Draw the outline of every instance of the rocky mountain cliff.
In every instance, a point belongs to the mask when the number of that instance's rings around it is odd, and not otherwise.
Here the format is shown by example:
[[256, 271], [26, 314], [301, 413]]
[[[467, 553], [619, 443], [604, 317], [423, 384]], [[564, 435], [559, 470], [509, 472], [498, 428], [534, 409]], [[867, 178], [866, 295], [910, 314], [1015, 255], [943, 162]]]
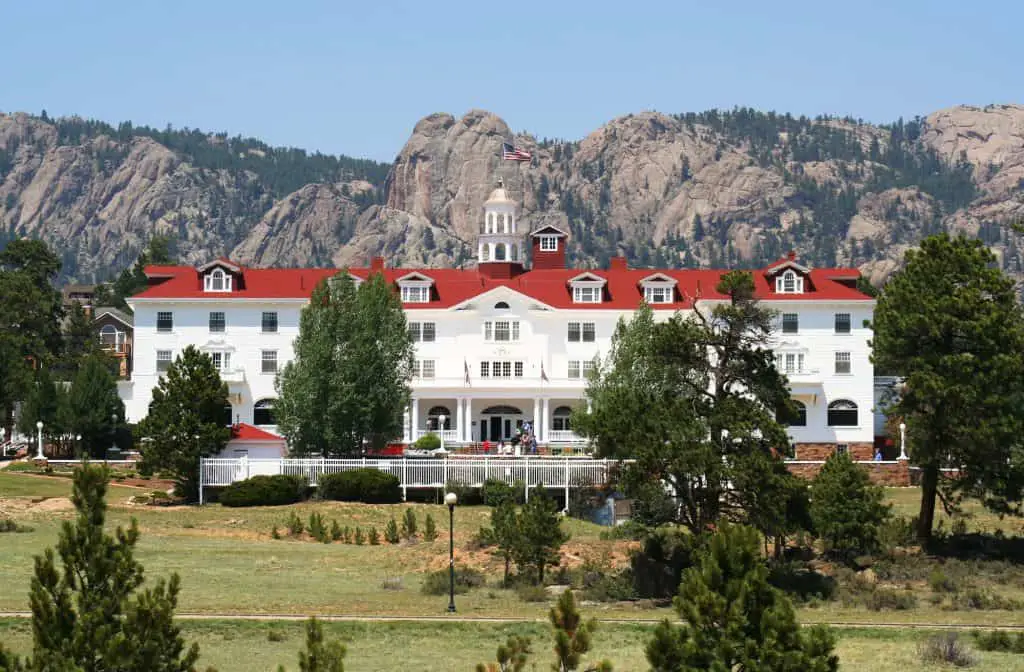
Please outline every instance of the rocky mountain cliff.
[[[879, 283], [898, 265], [905, 249], [930, 232], [947, 229], [981, 237], [996, 250], [1008, 271], [1021, 274], [1023, 240], [1006, 226], [1024, 218], [1024, 106], [953, 107], [913, 121], [878, 127], [848, 119], [809, 119], [743, 109], [671, 116], [649, 112], [617, 118], [578, 142], [540, 140], [512, 133], [504, 121], [489, 112], [471, 111], [460, 118], [438, 113], [421, 120], [392, 165], [266, 147], [256, 141], [189, 131], [158, 131], [69, 119], [52, 120], [20, 114], [0, 115], [0, 241], [22, 235], [42, 237], [62, 251], [68, 279], [105, 279], [129, 263], [153, 233], [172, 234], [182, 260], [196, 263], [224, 253], [250, 265], [274, 266], [363, 264], [371, 255], [384, 254], [392, 264], [442, 266], [471, 264], [482, 204], [499, 177], [521, 205], [524, 229], [551, 223], [570, 233], [570, 254], [575, 264], [605, 264], [612, 255], [625, 254], [635, 266], [756, 266], [794, 248], [813, 265], [854, 264]], [[531, 163], [502, 162], [501, 142], [510, 141], [534, 154]]]

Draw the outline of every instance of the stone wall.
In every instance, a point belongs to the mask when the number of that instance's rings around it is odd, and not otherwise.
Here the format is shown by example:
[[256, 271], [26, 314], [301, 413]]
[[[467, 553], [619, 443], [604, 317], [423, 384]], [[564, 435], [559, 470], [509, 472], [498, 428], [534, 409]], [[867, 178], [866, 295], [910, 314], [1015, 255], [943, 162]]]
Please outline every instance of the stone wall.
[[[794, 459], [802, 461], [823, 461], [835, 453], [837, 443], [796, 443]], [[854, 461], [868, 461], [874, 458], [874, 447], [872, 443], [850, 443], [847, 450]]]
[[[859, 462], [867, 470], [870, 478], [873, 483], [886, 486], [902, 487], [911, 486], [909, 463], [905, 460], [899, 461], [886, 461], [882, 462], [868, 461]], [[788, 461], [786, 465], [790, 472], [798, 476], [809, 479], [814, 478], [824, 465], [824, 460], [806, 461]]]

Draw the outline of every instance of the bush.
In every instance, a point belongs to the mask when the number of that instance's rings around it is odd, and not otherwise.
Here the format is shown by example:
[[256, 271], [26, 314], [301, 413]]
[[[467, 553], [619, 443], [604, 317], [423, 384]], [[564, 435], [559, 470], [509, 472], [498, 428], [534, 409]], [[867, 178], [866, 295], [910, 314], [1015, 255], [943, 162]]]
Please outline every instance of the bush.
[[380, 536], [378, 532], [375, 527], [371, 527], [368, 537], [369, 545], [380, 545]]
[[339, 501], [346, 501], [376, 504], [398, 503], [402, 501], [399, 477], [371, 468], [361, 468], [348, 471], [324, 475], [319, 478], [318, 494], [321, 499]]
[[10, 519], [5, 518], [0, 520], [0, 533], [25, 533], [32, 532], [34, 528], [29, 526], [21, 525]]
[[459, 505], [466, 506], [472, 506], [484, 504], [482, 488], [475, 488], [458, 481], [448, 481], [445, 486], [445, 492], [455, 493], [457, 497]]
[[428, 513], [425, 520], [424, 537], [425, 541], [432, 541], [438, 538], [438, 533], [435, 522], [431, 514]]
[[332, 520], [330, 534], [332, 541], [341, 541], [343, 537], [343, 532], [341, 528], [336, 520]]
[[634, 581], [631, 570], [627, 569], [615, 574], [600, 573], [584, 574], [583, 580], [584, 586], [582, 592], [584, 599], [599, 602], [622, 601], [630, 600], [635, 598]]
[[957, 592], [957, 585], [940, 569], [934, 568], [929, 577], [929, 585], [932, 591], [938, 593], [953, 593]]
[[418, 525], [416, 517], [414, 512], [411, 508], [407, 508], [404, 513], [401, 528], [402, 536], [408, 539], [412, 539], [416, 536]]
[[683, 571], [695, 565], [699, 553], [705, 543], [706, 539], [675, 530], [657, 530], [644, 539], [642, 547], [631, 555], [631, 566], [634, 579], [634, 592], [640, 598], [668, 599], [674, 597], [677, 593]]
[[362, 545], [365, 541], [363, 532], [361, 528], [358, 527], [355, 529], [354, 540], [355, 545]]
[[390, 544], [397, 544], [400, 542], [400, 538], [397, 525], [393, 518], [388, 521], [385, 528], [384, 535], [385, 540]]
[[270, 642], [280, 642], [285, 641], [286, 635], [278, 630], [272, 629], [267, 632], [267, 640]]
[[824, 600], [831, 599], [836, 591], [836, 581], [831, 577], [817, 572], [800, 562], [782, 562], [771, 565], [768, 580], [771, 585], [781, 590], [798, 601], [806, 603], [812, 600]]
[[287, 522], [287, 527], [290, 535], [294, 536], [298, 536], [302, 534], [304, 530], [304, 524], [301, 518], [300, 518], [292, 511]]
[[951, 604], [951, 609], [956, 610], [1006, 610], [1011, 611], [1020, 608], [1021, 604], [1017, 601], [977, 589], [970, 589], [965, 592], [955, 595]]
[[403, 588], [402, 576], [385, 576], [381, 584], [381, 588], [385, 590], [402, 590]]
[[890, 610], [908, 610], [917, 607], [917, 599], [914, 594], [908, 591], [902, 591], [889, 588], [877, 588], [866, 594], [864, 601], [865, 605], [868, 609], [873, 611]]
[[272, 527], [271, 534], [271, 538], [277, 540], [281, 539], [279, 531], [276, 525]]
[[327, 543], [331, 540], [326, 526], [320, 513], [314, 512], [310, 514], [308, 526], [309, 533], [315, 540]]
[[927, 664], [950, 664], [956, 667], [969, 667], [975, 664], [975, 658], [966, 646], [961, 642], [957, 633], [953, 632], [946, 632], [930, 637], [919, 645], [918, 649], [921, 660]]
[[984, 651], [991, 651], [1024, 654], [1024, 633], [1017, 632], [1013, 637], [1008, 632], [995, 630], [988, 633], [978, 632], [973, 633], [976, 645], [980, 649]]
[[[484, 587], [485, 583], [485, 576], [480, 572], [471, 568], [456, 568], [455, 575], [455, 592], [459, 594], [465, 593], [472, 588]], [[426, 575], [422, 588], [423, 593], [429, 595], [445, 595], [449, 593], [450, 586], [449, 569], [441, 569]]]
[[265, 506], [276, 506], [296, 503], [305, 499], [308, 491], [308, 484], [304, 477], [296, 475], [277, 475], [267, 476], [261, 475], [233, 483], [222, 490], [218, 500], [223, 506], [232, 507]]
[[518, 482], [514, 485], [508, 485], [505, 481], [491, 478], [485, 481], [482, 488], [482, 493], [483, 503], [492, 507], [496, 507], [506, 501], [511, 501], [515, 504], [522, 504], [525, 488], [521, 482]]
[[831, 456], [812, 483], [810, 511], [816, 533], [824, 541], [826, 549], [850, 560], [858, 555], [875, 552], [879, 547], [880, 529], [891, 515], [890, 507], [884, 503], [884, 492], [882, 488], [871, 483], [867, 471], [852, 461], [849, 455], [844, 453]]
[[420, 437], [414, 444], [415, 449], [431, 451], [441, 448], [441, 439], [437, 434], [429, 433]]
[[543, 585], [536, 585], [528, 583], [521, 583], [516, 588], [516, 594], [519, 599], [525, 602], [546, 602], [549, 598], [548, 594]]

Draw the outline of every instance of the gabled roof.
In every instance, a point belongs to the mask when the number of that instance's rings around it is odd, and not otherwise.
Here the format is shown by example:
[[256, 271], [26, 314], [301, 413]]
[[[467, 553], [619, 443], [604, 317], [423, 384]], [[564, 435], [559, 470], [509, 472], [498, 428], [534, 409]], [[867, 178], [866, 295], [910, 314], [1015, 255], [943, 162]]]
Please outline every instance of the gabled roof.
[[277, 443], [285, 442], [284, 438], [255, 426], [244, 423], [239, 423], [231, 426], [231, 440], [248, 441], [263, 441]]
[[242, 271], [242, 267], [236, 264], [230, 260], [224, 257], [220, 257], [200, 266], [196, 269], [198, 272], [203, 273], [213, 268], [220, 267], [235, 273]]
[[676, 279], [669, 276], [662, 272], [656, 272], [642, 278], [639, 282], [642, 284], [647, 283], [657, 282], [664, 283], [669, 283], [674, 285], [678, 283]]
[[791, 268], [803, 275], [807, 275], [811, 269], [796, 262], [796, 252], [790, 251], [786, 256], [774, 262], [765, 268], [765, 272], [767, 276], [771, 277], [789, 268]]
[[418, 271], [412, 271], [395, 279], [395, 282], [404, 282], [408, 281], [425, 282], [433, 283], [434, 281], [432, 278]]
[[568, 234], [560, 229], [552, 225], [545, 225], [528, 234], [532, 237], [542, 235], [554, 235], [564, 237], [568, 237]]
[[597, 275], [592, 272], [586, 271], [568, 279], [568, 282], [572, 283], [579, 282], [598, 282], [602, 284], [606, 284], [607, 280]]
[[94, 322], [105, 316], [109, 316], [129, 327], [133, 327], [133, 315], [114, 307], [107, 306], [103, 307], [96, 307], [94, 310]]

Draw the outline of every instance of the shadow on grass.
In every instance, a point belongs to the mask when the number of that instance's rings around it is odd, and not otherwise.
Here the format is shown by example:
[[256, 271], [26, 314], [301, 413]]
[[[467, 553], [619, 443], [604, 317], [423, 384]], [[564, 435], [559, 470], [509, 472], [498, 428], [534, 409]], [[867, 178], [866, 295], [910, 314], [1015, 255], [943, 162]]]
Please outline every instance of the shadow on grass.
[[935, 536], [926, 549], [929, 555], [944, 558], [954, 558], [962, 560], [978, 560], [1001, 561], [1017, 564], [1024, 564], [1024, 537], [1016, 536], [1008, 537], [998, 530], [995, 534], [977, 533], [954, 534]]

